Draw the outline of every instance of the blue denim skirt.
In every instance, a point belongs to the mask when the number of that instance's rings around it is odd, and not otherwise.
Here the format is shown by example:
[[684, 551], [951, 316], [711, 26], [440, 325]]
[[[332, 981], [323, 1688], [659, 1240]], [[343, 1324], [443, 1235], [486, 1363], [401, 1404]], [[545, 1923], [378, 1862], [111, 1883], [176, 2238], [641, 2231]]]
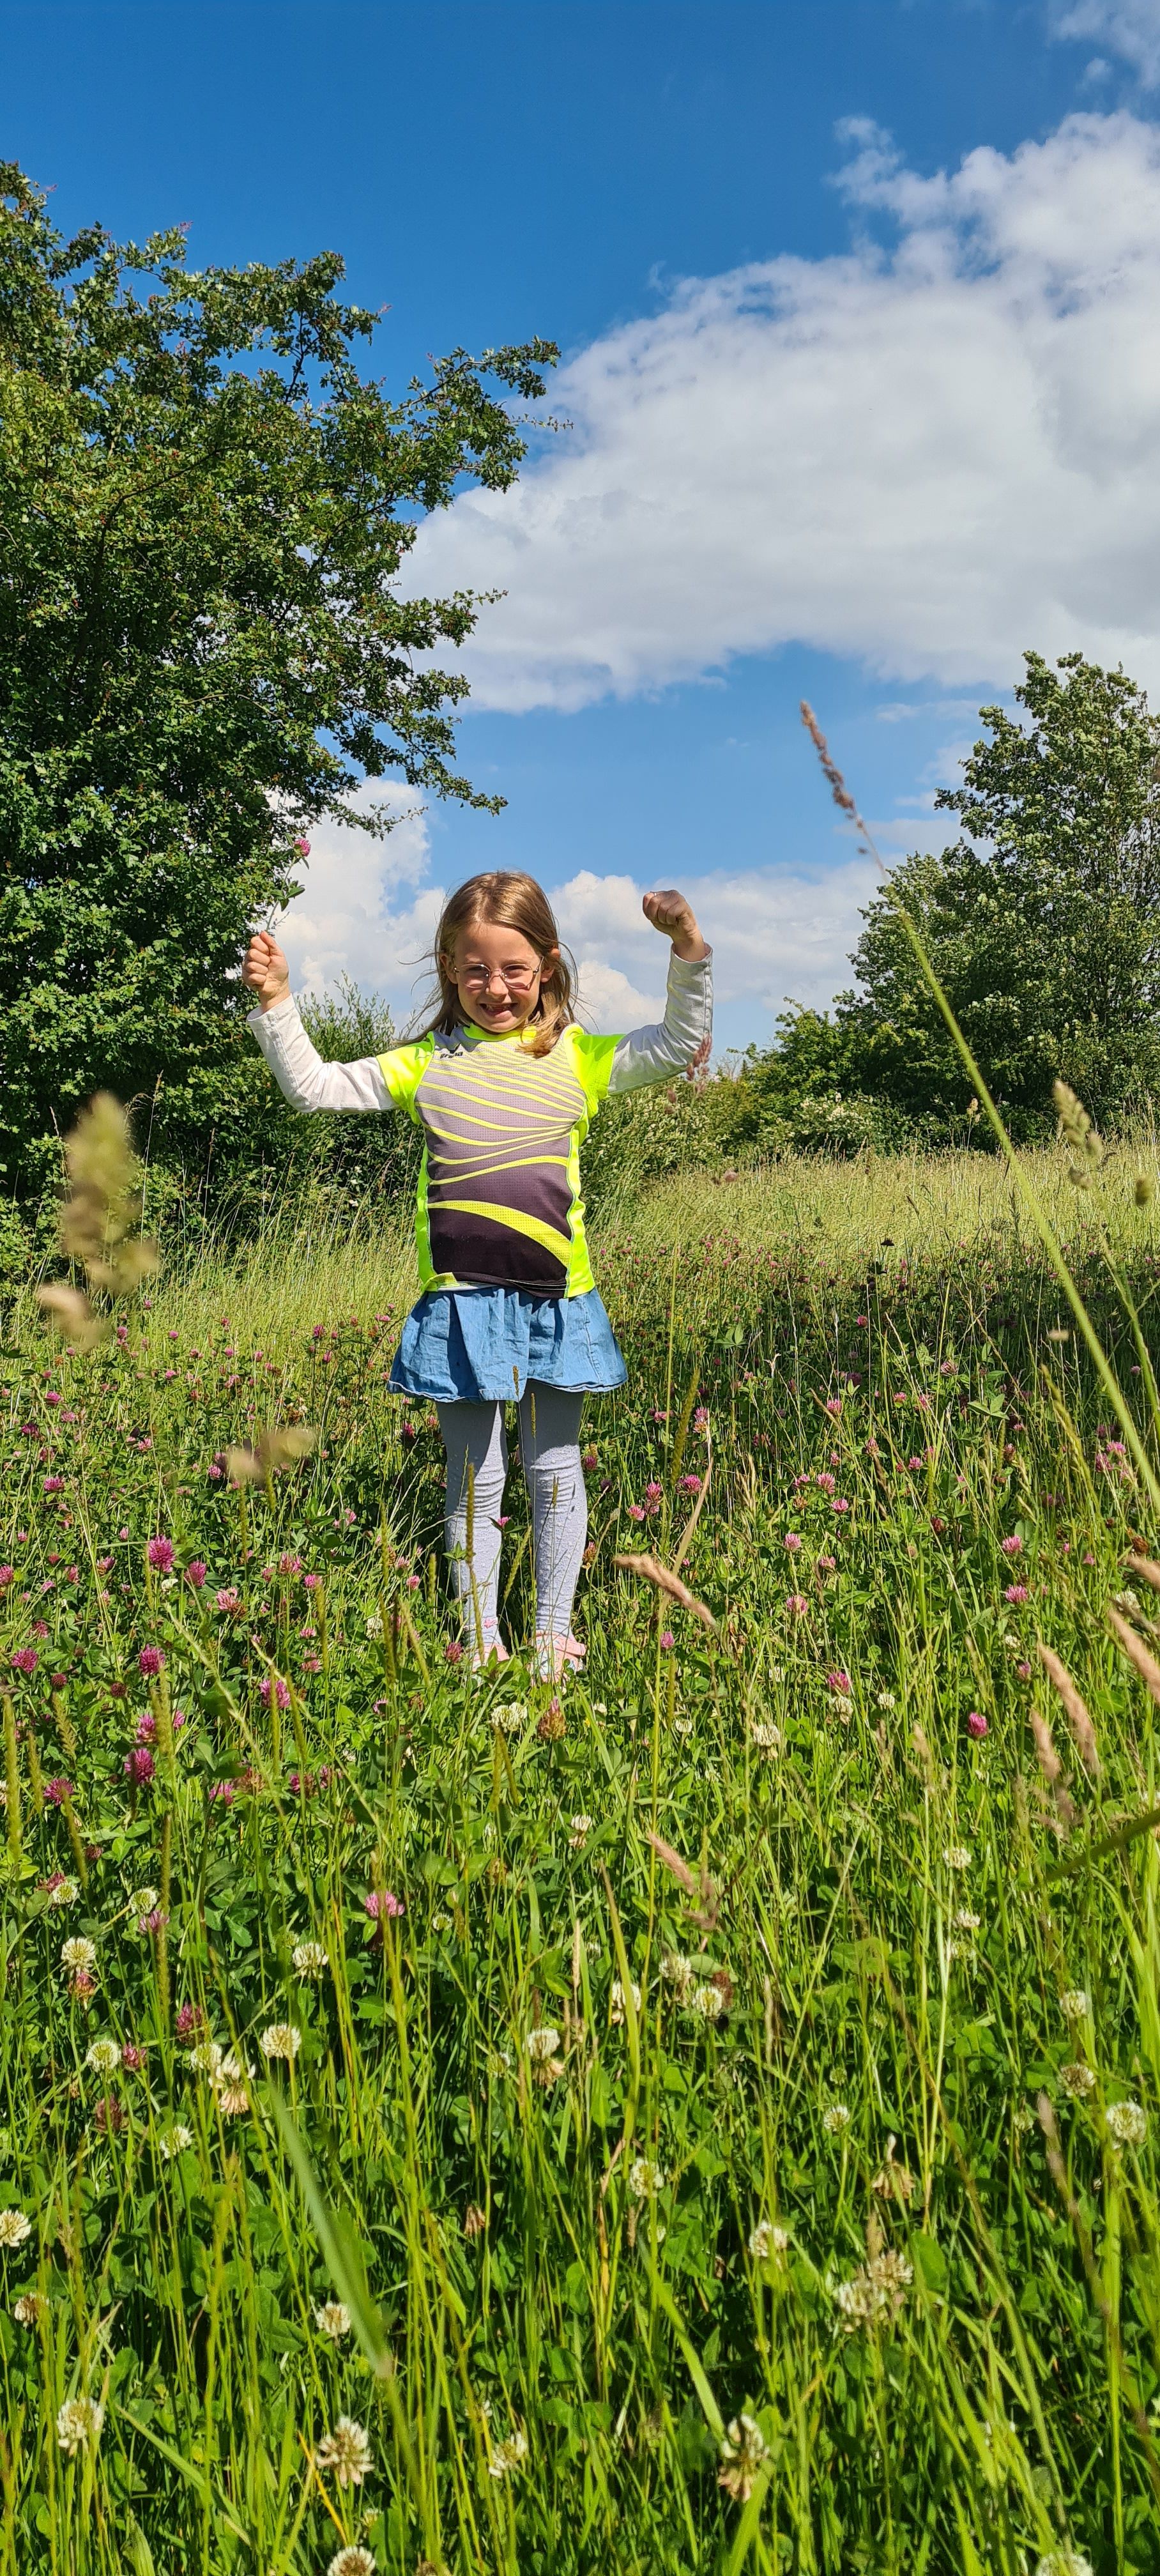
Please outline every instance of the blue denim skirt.
[[573, 1298], [538, 1297], [521, 1289], [494, 1288], [425, 1292], [407, 1319], [388, 1383], [394, 1391], [435, 1402], [516, 1400], [530, 1380], [574, 1392], [610, 1392], [626, 1382], [625, 1364], [601, 1298], [594, 1289]]

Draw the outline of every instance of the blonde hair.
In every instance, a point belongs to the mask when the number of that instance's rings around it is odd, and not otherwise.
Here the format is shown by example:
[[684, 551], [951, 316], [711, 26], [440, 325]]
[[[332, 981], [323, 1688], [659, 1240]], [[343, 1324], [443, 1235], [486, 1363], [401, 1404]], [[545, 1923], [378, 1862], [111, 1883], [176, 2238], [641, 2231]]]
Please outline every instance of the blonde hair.
[[531, 1052], [541, 1056], [552, 1050], [564, 1028], [575, 1020], [576, 965], [561, 947], [551, 904], [539, 883], [524, 872], [494, 871], [478, 874], [458, 888], [447, 901], [438, 924], [432, 960], [440, 994], [439, 1007], [418, 1034], [452, 1031], [463, 1024], [463, 1009], [455, 983], [446, 966], [461, 933], [480, 923], [507, 928], [521, 935], [543, 960], [550, 956], [550, 964], [542, 974], [537, 1000], [528, 1025], [537, 1029]]

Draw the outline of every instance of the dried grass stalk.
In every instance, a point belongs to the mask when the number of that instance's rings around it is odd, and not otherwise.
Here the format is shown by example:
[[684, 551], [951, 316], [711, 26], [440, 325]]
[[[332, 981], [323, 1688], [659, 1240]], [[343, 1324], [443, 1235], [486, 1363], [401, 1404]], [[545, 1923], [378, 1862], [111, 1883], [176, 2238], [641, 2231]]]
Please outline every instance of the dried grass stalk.
[[251, 1482], [264, 1483], [272, 1473], [295, 1465], [312, 1452], [317, 1440], [317, 1431], [311, 1427], [300, 1425], [281, 1428], [269, 1428], [257, 1432], [253, 1446], [229, 1447], [224, 1454], [229, 1480], [235, 1485]]
[[716, 1631], [716, 1619], [706, 1605], [694, 1596], [678, 1575], [661, 1566], [653, 1556], [645, 1554], [616, 1554], [613, 1560], [616, 1567], [647, 1580], [694, 1615], [711, 1631]]
[[1155, 1704], [1160, 1708], [1160, 1667], [1124, 1618], [1110, 1605], [1106, 1613], [1108, 1624], [1125, 1654], [1145, 1684]]
[[1038, 1641], [1039, 1657], [1063, 1705], [1080, 1760], [1090, 1777], [1097, 1777], [1100, 1767], [1098, 1746], [1094, 1724], [1075, 1684], [1061, 1660], [1047, 1645]]
[[1127, 1570], [1143, 1581], [1153, 1590], [1160, 1592], [1160, 1566], [1141, 1552], [1129, 1552], [1126, 1562]]

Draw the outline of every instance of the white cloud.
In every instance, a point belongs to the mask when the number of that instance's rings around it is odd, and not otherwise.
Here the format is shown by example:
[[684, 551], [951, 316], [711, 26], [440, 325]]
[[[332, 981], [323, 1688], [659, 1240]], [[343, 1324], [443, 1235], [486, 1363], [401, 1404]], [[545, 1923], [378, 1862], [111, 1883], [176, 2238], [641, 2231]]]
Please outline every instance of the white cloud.
[[[553, 388], [552, 405], [576, 424], [509, 494], [473, 493], [424, 526], [412, 561], [421, 588], [504, 587], [465, 655], [477, 706], [575, 708], [608, 692], [623, 696], [719, 670], [732, 655], [797, 643], [857, 658], [885, 676], [960, 686], [1010, 682], [1028, 643], [1048, 653], [1076, 646], [1159, 682], [1160, 444], [1160, 131], [1128, 115], [1071, 117], [1047, 142], [973, 151], [956, 171], [926, 179], [904, 168], [874, 128], [856, 126], [844, 188], [865, 235], [847, 257], [779, 258], [678, 287], [661, 313], [612, 332], [575, 356]], [[889, 253], [868, 237], [870, 218], [897, 232]]]
[[1108, 44], [1131, 64], [1149, 86], [1160, 80], [1160, 0], [1056, 0], [1052, 12], [1052, 33], [1065, 38], [1096, 38]]
[[441, 889], [426, 884], [431, 860], [426, 812], [410, 793], [376, 784], [366, 800], [393, 805], [400, 816], [385, 841], [328, 819], [312, 829], [310, 855], [299, 871], [305, 890], [280, 918], [276, 933], [288, 956], [294, 988], [301, 993], [319, 993], [345, 973], [361, 986], [386, 993], [404, 1020], [411, 1015], [444, 897]]
[[[717, 1002], [725, 1009], [741, 1007], [756, 1034], [760, 1015], [779, 1012], [788, 997], [809, 1006], [824, 1005], [852, 976], [846, 959], [860, 931], [859, 911], [880, 881], [871, 862], [848, 856], [815, 877], [766, 869], [686, 878], [683, 885], [713, 951]], [[641, 896], [648, 881], [583, 871], [555, 891], [552, 899], [562, 934], [582, 960], [581, 987], [602, 1028], [621, 1029], [659, 1017], [668, 951], [641, 916]], [[614, 955], [620, 970], [598, 983], [593, 960]], [[908, 847], [916, 837], [908, 825]]]

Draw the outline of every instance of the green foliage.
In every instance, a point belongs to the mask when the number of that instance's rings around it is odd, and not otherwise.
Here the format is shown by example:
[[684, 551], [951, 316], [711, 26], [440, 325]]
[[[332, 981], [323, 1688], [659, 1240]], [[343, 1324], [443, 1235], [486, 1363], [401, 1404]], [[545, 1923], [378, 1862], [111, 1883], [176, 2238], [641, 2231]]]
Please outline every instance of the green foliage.
[[464, 641], [476, 618], [473, 598], [401, 600], [395, 585], [424, 514], [447, 504], [466, 478], [496, 490], [511, 484], [524, 450], [501, 394], [536, 395], [555, 352], [541, 341], [472, 358], [457, 350], [394, 401], [354, 363], [375, 317], [338, 300], [338, 257], [189, 274], [180, 229], [120, 248], [95, 226], [66, 243], [47, 221], [43, 199], [14, 164], [0, 165], [0, 1073], [5, 1093], [2, 1186], [34, 1200], [54, 1166], [54, 1126], [100, 1086], [135, 1104], [138, 1134], [183, 1163], [234, 1162], [228, 1131], [251, 1116], [260, 1087], [235, 972], [248, 926], [293, 894], [297, 839], [313, 818], [335, 813], [382, 833], [390, 814], [348, 807], [352, 785], [400, 773], [418, 788], [486, 804], [453, 769], [453, 711], [467, 684], [425, 658]]
[[[936, 804], [959, 815], [964, 836], [939, 856], [917, 854], [895, 871], [891, 889], [915, 921], [962, 1029], [1016, 1133], [1031, 1134], [1049, 1118], [1052, 1079], [1065, 1078], [1104, 1124], [1127, 1115], [1160, 1083], [1160, 727], [1139, 688], [1120, 671], [1108, 673], [1073, 652], [1054, 668], [1032, 653], [1016, 697], [1029, 720], [1021, 725], [996, 706], [981, 710], [988, 731], [965, 764], [963, 787], [940, 791]], [[968, 1087], [962, 1065], [887, 891], [872, 900], [854, 960], [862, 992], [840, 996], [838, 1014], [845, 1061], [858, 1088], [892, 1102], [913, 1118], [937, 1117], [951, 1133], [966, 1111]]]
[[[406, 1276], [270, 1236], [239, 1281], [162, 1282], [115, 1346], [69, 1359], [22, 1321], [3, 1384], [0, 1643], [12, 1690], [1, 1835], [0, 2204], [0, 2254], [6, 2419], [0, 2575], [122, 2576], [124, 2567], [321, 2576], [345, 2541], [390, 2576], [430, 2567], [615, 2576], [1036, 2568], [1041, 2561], [1146, 2570], [1155, 2558], [1156, 2263], [1160, 2242], [1159, 1863], [1148, 1695], [1105, 1624], [1111, 1594], [1144, 1641], [1149, 1613], [1122, 1561], [1147, 1499], [1099, 1425], [1104, 1410], [1052, 1278], [1012, 1228], [994, 1163], [750, 1175], [714, 1202], [731, 1230], [707, 1242], [700, 1179], [660, 1192], [599, 1262], [630, 1360], [630, 1388], [591, 1417], [594, 1557], [580, 1602], [591, 1662], [555, 1713], [521, 1666], [478, 1684], [452, 1659], [431, 1558], [443, 1502], [435, 1427], [383, 1388]], [[1147, 1419], [1099, 1230], [1145, 1299], [1160, 1277], [1156, 1226], [1110, 1155], [1072, 1207], [1090, 1300]], [[300, 1473], [232, 1491], [214, 1461], [259, 1424], [301, 1417], [321, 1435]], [[713, 1472], [682, 1571], [718, 1621], [712, 1633], [614, 1568], [613, 1551], [645, 1543], [672, 1562], [709, 1457]], [[1101, 1767], [1089, 1769], [1034, 1670], [1038, 1634], [1061, 1654], [1089, 1709]], [[511, 1479], [504, 1622], [518, 1652], [531, 1626], [525, 1496]], [[325, 2441], [344, 2415], [366, 2430], [367, 2474], [342, 2486]], [[104, 2414], [72, 2456], [60, 2448], [59, 2409], [87, 2396]], [[1058, 1776], [1036, 1761], [1032, 1708], [1053, 1723]], [[1061, 2140], [1054, 2174], [1036, 2104], [1044, 2096]], [[340, 2300], [351, 2323], [332, 2337], [317, 2312]]]

